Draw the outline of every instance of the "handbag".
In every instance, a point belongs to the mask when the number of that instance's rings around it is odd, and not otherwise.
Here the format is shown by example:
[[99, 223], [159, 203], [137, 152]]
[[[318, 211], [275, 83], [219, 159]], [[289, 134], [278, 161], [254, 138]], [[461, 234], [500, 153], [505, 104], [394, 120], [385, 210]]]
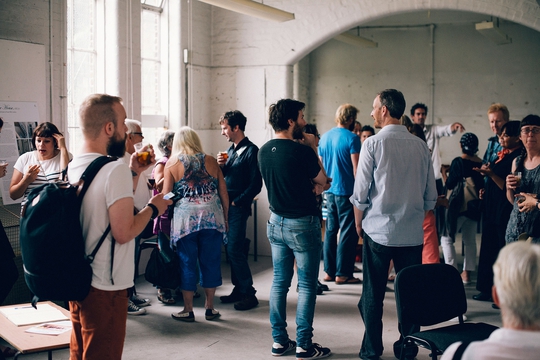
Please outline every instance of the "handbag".
[[146, 267], [145, 276], [146, 280], [156, 286], [161, 288], [176, 289], [181, 283], [179, 268], [179, 259], [176, 253], [172, 256], [167, 256], [156, 247], [152, 252]]
[[481, 200], [479, 199], [478, 192], [475, 185], [474, 181], [471, 176], [464, 179], [463, 185], [463, 202], [459, 213], [463, 213], [467, 217], [475, 221], [479, 221], [481, 216]]

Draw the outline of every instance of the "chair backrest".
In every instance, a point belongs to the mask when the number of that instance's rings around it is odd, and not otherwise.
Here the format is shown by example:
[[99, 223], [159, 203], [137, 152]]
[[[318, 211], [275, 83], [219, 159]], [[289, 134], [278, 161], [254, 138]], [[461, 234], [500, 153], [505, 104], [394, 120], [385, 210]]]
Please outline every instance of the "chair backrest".
[[410, 266], [399, 271], [395, 280], [395, 294], [397, 307], [398, 321], [402, 323], [416, 324], [422, 326], [428, 326], [449, 320], [465, 313], [467, 309], [467, 304], [465, 291], [460, 274], [454, 267], [446, 264], [424, 264]]

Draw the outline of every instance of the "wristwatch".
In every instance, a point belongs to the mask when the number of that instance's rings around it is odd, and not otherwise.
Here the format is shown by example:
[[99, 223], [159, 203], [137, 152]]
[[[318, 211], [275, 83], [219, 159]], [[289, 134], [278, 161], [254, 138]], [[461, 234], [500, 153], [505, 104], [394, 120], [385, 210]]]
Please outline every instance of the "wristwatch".
[[536, 205], [537, 209], [538, 207], [539, 209], [540, 199], [537, 198]]
[[152, 209], [152, 213], [151, 220], [153, 220], [159, 215], [159, 211], [157, 207], [153, 204], [149, 203], [145, 206], [148, 207]]

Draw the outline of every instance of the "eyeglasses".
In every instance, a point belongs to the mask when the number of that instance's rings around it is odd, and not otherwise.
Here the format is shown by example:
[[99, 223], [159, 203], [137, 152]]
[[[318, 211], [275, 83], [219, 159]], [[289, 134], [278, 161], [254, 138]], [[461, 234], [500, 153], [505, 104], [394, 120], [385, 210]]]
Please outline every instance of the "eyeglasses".
[[138, 135], [142, 137], [143, 135], [143, 133], [141, 132], [133, 132], [130, 134]]
[[535, 135], [540, 133], [540, 127], [533, 127], [531, 128], [522, 128], [521, 130], [521, 134], [527, 134], [531, 133]]

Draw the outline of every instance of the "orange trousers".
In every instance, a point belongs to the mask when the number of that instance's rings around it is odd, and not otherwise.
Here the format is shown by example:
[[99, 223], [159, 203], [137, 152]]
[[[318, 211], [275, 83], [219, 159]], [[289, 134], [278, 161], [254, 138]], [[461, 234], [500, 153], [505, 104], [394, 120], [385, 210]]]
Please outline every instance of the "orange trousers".
[[436, 219], [434, 211], [429, 211], [425, 217], [423, 224], [424, 235], [424, 239], [422, 255], [422, 264], [440, 263], [439, 242], [437, 232], [436, 223]]
[[92, 287], [88, 296], [82, 301], [70, 301], [69, 305], [73, 327], [70, 343], [70, 360], [121, 360], [126, 332], [128, 297], [128, 290], [108, 291], [99, 290]]

